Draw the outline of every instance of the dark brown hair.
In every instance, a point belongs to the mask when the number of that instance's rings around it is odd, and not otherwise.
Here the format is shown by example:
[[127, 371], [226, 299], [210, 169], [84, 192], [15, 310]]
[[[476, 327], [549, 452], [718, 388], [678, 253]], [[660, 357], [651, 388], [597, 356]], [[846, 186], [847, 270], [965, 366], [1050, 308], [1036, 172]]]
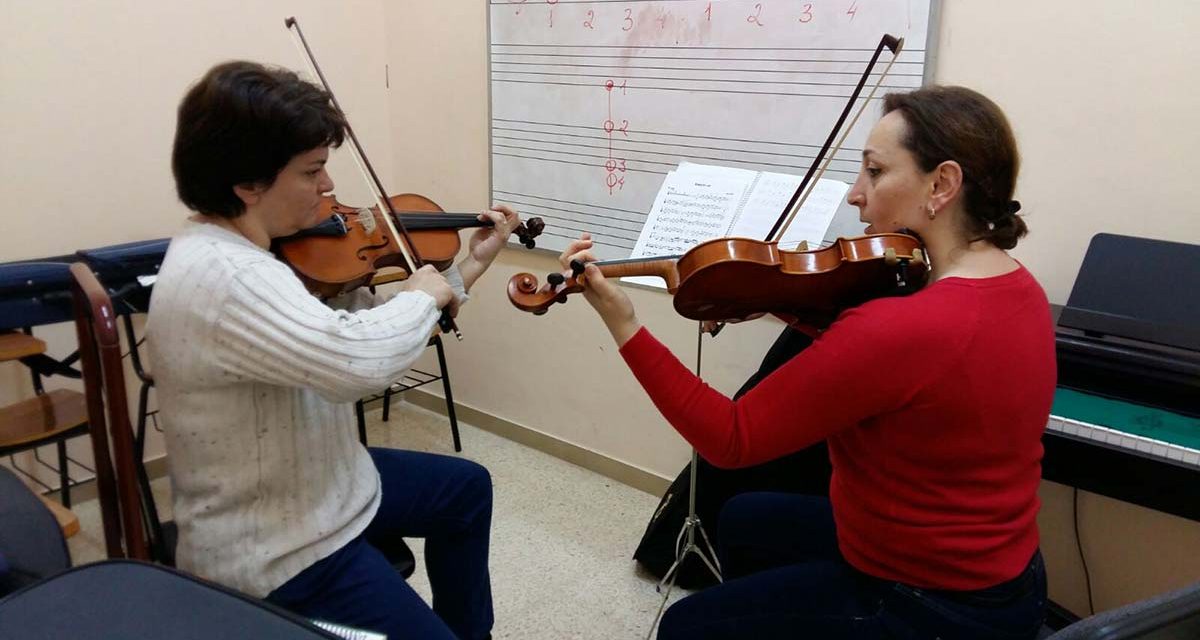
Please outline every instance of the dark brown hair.
[[189, 208], [202, 213], [234, 218], [244, 213], [244, 204], [233, 191], [234, 186], [252, 184], [271, 186], [282, 168], [295, 156], [322, 146], [339, 146], [344, 139], [346, 124], [344, 118], [332, 105], [326, 92], [288, 70], [269, 68], [253, 62], [233, 61], [214, 66], [188, 91], [180, 105], [172, 157], [172, 165], [178, 196]]
[[945, 161], [956, 161], [963, 169], [963, 200], [969, 232], [974, 240], [985, 240], [1002, 249], [1012, 249], [1027, 232], [1026, 223], [1016, 213], [1020, 205], [1012, 199], [1020, 162], [1015, 139], [1006, 117], [993, 101], [973, 90], [955, 86], [932, 86], [905, 93], [891, 93], [884, 97], [883, 112], [899, 111], [907, 125], [907, 135], [901, 144], [912, 153], [923, 170], [929, 172]]

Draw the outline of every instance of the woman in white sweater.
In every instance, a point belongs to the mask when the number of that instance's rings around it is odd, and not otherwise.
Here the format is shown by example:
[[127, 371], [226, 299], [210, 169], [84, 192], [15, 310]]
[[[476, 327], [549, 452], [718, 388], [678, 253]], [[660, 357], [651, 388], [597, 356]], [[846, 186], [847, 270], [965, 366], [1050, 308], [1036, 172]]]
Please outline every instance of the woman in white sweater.
[[[244, 61], [215, 66], [187, 93], [180, 107], [172, 160], [178, 195], [196, 214], [171, 243], [156, 283], [149, 316], [148, 343], [164, 425], [179, 541], [176, 556], [179, 567], [309, 616], [379, 631], [393, 638], [488, 638], [493, 619], [487, 561], [492, 501], [490, 477], [484, 468], [464, 459], [405, 451], [363, 448], [357, 440], [352, 402], [397, 380], [424, 350], [444, 306], [456, 310], [520, 221], [515, 212], [501, 205], [483, 214], [495, 224], [472, 235], [468, 257], [442, 274], [427, 266], [414, 273], [395, 296], [375, 296], [362, 289], [327, 303], [312, 297], [292, 271], [269, 251], [271, 241], [316, 224], [319, 197], [334, 188], [324, 166], [330, 149], [342, 143], [346, 124], [326, 93], [289, 72]], [[435, 597], [431, 611], [378, 550], [402, 537], [426, 537], [426, 564]]]

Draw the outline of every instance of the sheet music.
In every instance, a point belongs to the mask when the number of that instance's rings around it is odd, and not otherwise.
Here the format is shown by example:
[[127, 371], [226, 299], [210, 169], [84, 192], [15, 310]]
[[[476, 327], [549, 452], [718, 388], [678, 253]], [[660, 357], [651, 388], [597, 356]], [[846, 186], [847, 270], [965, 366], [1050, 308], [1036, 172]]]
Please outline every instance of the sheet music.
[[[666, 255], [681, 255], [693, 246], [711, 238], [723, 236], [731, 225], [747, 186], [747, 175], [699, 170], [691, 171], [689, 166], [669, 173], [661, 187], [630, 257], [635, 258]], [[625, 279], [652, 286], [665, 287], [664, 281], [657, 277], [647, 276]]]
[[[802, 176], [763, 172], [746, 203], [743, 211], [728, 235], [753, 238], [763, 240], [800, 184]], [[802, 241], [807, 241], [811, 250], [820, 247], [836, 212], [843, 201], [849, 188], [849, 184], [836, 180], [822, 179], [817, 181], [808, 198], [790, 224], [779, 243], [781, 249], [794, 249]]]
[[[745, 237], [764, 240], [802, 180], [801, 176], [747, 170], [683, 162], [664, 180], [630, 257], [635, 258], [668, 255], [681, 255], [704, 241], [727, 236]], [[787, 231], [781, 246], [789, 249], [806, 239], [813, 249], [819, 246], [848, 188], [847, 184], [840, 181], [821, 179]], [[637, 284], [665, 288], [665, 281], [653, 276], [622, 278]]]

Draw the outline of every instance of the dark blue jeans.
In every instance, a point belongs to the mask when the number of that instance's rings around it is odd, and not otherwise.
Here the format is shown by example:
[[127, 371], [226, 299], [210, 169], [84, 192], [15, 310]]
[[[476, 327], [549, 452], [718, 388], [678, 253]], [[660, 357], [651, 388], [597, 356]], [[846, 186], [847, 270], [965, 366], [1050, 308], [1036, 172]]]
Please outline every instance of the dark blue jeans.
[[[440, 455], [389, 449], [369, 449], [383, 482], [380, 509], [362, 536], [308, 568], [268, 595], [267, 600], [304, 616], [385, 633], [390, 640], [419, 639], [475, 640], [488, 637], [494, 621], [488, 567], [488, 555], [492, 506], [492, 484], [487, 469], [471, 461]], [[425, 562], [433, 594], [432, 611], [391, 565], [382, 551], [400, 537], [425, 537]]]
[[1046, 599], [1046, 576], [1040, 553], [1035, 554], [1024, 572], [1014, 580], [976, 592], [949, 592], [921, 589], [872, 577], [853, 569], [839, 554], [831, 507], [828, 498], [774, 493], [747, 493], [730, 500], [722, 510], [719, 523], [720, 555], [726, 582], [679, 601], [665, 613], [658, 636], [659, 640], [736, 638], [771, 639], [919, 639], [1022, 640], [1035, 638], [1042, 624]]

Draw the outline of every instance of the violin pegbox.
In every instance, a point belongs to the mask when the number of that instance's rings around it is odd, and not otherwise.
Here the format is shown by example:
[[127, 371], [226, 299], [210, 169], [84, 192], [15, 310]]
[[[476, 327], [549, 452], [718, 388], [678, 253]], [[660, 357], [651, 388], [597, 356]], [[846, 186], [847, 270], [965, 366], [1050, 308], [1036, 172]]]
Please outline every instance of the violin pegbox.
[[545, 227], [544, 221], [539, 217], [532, 217], [524, 222], [514, 231], [520, 243], [528, 249], [534, 249], [536, 244], [534, 239], [542, 233]]

